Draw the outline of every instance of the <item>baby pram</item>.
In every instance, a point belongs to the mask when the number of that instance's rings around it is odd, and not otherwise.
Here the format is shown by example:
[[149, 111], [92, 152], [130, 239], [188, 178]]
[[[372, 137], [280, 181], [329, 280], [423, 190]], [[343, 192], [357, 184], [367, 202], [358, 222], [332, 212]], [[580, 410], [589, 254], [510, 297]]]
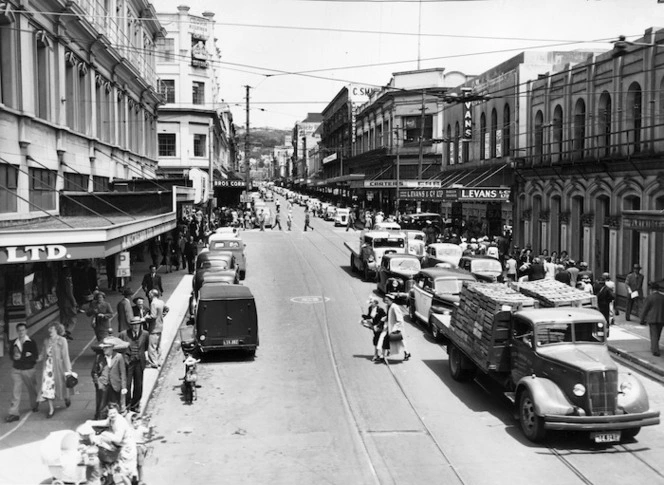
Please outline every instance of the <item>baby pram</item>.
[[79, 449], [79, 434], [70, 430], [63, 430], [50, 433], [43, 442], [41, 446], [41, 454], [43, 463], [48, 466], [53, 479], [52, 484], [61, 485], [72, 483], [78, 485], [86, 482], [86, 465], [83, 457]]

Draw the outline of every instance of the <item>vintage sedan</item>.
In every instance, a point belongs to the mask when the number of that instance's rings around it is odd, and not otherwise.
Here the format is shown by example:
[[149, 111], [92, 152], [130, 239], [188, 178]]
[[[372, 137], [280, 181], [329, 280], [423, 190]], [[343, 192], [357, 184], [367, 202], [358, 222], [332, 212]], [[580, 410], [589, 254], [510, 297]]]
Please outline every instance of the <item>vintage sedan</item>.
[[[441, 268], [437, 267], [424, 269], [414, 276], [414, 285], [410, 291], [408, 304], [411, 321], [415, 322], [420, 319], [427, 326], [435, 340], [439, 340], [441, 333], [441, 322], [449, 324], [452, 312], [458, 304], [464, 281], [476, 281], [475, 277], [467, 271], [456, 268]], [[439, 314], [439, 318], [431, 318], [431, 314]]]
[[377, 270], [377, 286], [378, 290], [384, 293], [404, 292], [409, 290], [412, 285], [412, 277], [421, 270], [419, 257], [410, 254], [388, 253], [383, 256], [380, 265]]
[[462, 255], [462, 251], [460, 246], [456, 244], [446, 243], [434, 243], [428, 245], [422, 263], [422, 267], [434, 267], [440, 264], [446, 264], [452, 267], [458, 267]]
[[231, 252], [235, 257], [239, 270], [240, 279], [244, 279], [246, 275], [247, 263], [244, 251], [246, 245], [239, 236], [239, 234], [232, 235], [226, 233], [222, 234], [214, 234], [209, 237], [208, 242], [208, 247], [210, 252], [222, 251], [223, 252]]
[[337, 208], [335, 212], [334, 221], [334, 226], [345, 226], [348, 224], [348, 220], [350, 216], [350, 209], [346, 208]]
[[401, 230], [400, 232], [405, 233], [407, 240], [407, 248], [408, 254], [412, 254], [418, 257], [422, 263], [422, 259], [425, 255], [426, 237], [424, 232], [417, 230]]
[[460, 258], [459, 264], [459, 268], [467, 270], [477, 277], [478, 280], [488, 282], [503, 282], [503, 268], [500, 261], [490, 256], [485, 256], [478, 255], [474, 256], [464, 256]]
[[230, 252], [226, 252], [218, 251], [214, 252], [206, 251], [198, 255], [195, 267], [196, 269], [192, 283], [194, 293], [195, 297], [205, 282], [215, 281], [216, 282], [226, 282], [230, 284], [238, 284], [240, 280], [239, 271], [239, 267], [236, 262], [235, 256]]

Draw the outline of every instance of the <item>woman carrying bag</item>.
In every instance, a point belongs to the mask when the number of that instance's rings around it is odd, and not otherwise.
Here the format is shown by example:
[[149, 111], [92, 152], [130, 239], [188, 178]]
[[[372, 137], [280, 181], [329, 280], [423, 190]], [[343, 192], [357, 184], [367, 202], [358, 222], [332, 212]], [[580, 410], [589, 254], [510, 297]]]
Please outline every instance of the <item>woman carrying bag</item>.
[[394, 294], [389, 293], [385, 295], [384, 301], [388, 307], [387, 314], [387, 322], [379, 340], [381, 348], [383, 349], [383, 360], [386, 359], [384, 342], [389, 342], [389, 353], [393, 355], [402, 351], [404, 354], [403, 361], [407, 361], [411, 356], [406, 347], [404, 331], [404, 322], [403, 315], [399, 306], [395, 304], [395, 298]]
[[40, 396], [37, 402], [48, 401], [49, 410], [47, 414], [47, 418], [51, 418], [54, 414], [54, 401], [57, 399], [63, 399], [67, 408], [71, 405], [69, 389], [66, 384], [67, 375], [72, 373], [71, 361], [69, 357], [68, 342], [63, 336], [65, 332], [64, 326], [59, 323], [54, 323], [49, 326], [49, 337], [44, 340], [41, 352], [38, 361], [43, 362], [43, 366]]
[[367, 314], [362, 315], [362, 325], [372, 330], [373, 332], [373, 339], [374, 355], [372, 359], [373, 362], [379, 362], [384, 358], [379, 355], [379, 341], [384, 329], [386, 314], [385, 310], [379, 306], [379, 302], [378, 298], [372, 295], [369, 299], [369, 308]]

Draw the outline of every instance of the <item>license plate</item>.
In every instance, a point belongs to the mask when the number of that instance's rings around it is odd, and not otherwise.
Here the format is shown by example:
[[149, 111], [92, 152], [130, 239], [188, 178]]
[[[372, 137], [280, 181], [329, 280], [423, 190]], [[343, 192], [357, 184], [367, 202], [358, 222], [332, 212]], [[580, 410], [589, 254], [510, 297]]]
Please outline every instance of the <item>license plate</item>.
[[239, 343], [239, 339], [224, 339], [224, 345], [238, 345]]
[[605, 443], [616, 442], [620, 441], [621, 435], [621, 431], [616, 432], [600, 433], [592, 433], [591, 438], [597, 443]]

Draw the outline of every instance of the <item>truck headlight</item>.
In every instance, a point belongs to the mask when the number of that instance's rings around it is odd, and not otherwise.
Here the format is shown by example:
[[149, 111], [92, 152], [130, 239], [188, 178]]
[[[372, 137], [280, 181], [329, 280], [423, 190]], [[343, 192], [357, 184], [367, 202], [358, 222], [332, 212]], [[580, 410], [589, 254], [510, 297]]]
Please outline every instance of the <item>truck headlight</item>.
[[623, 394], [628, 394], [633, 389], [632, 382], [627, 381], [625, 382], [621, 382], [619, 388], [619, 392]]
[[586, 392], [586, 387], [582, 384], [578, 383], [573, 387], [573, 392], [575, 396], [579, 397], [583, 396]]

